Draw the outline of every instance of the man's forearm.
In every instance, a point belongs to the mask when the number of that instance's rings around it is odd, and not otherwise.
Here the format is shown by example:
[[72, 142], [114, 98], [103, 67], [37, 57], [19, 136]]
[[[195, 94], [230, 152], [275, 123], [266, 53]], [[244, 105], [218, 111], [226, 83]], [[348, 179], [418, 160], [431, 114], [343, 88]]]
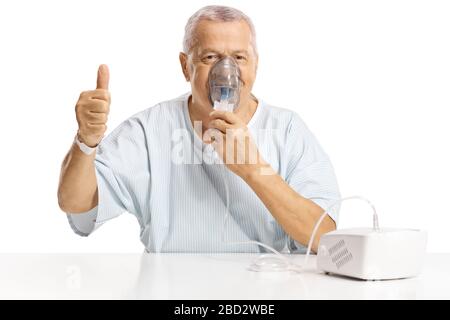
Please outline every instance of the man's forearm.
[[76, 144], [73, 144], [62, 164], [58, 192], [58, 202], [61, 209], [66, 212], [75, 213], [85, 212], [95, 207], [98, 203], [97, 185], [94, 162], [95, 152], [90, 155], [87, 155], [82, 152]]
[[[69, 152], [66, 156], [62, 164], [58, 191], [58, 200], [60, 208], [65, 212], [76, 213], [80, 213], [85, 212], [95, 207], [98, 203], [98, 195], [94, 161], [96, 152], [89, 155], [83, 153], [74, 142]], [[110, 91], [108, 91], [109, 79], [109, 68], [105, 65], [101, 65], [98, 70], [97, 75], [97, 86], [95, 90], [82, 91], [76, 104], [75, 109], [76, 119], [78, 123], [77, 138], [87, 146], [92, 147], [98, 145], [102, 139], [107, 129], [106, 125], [111, 101]]]
[[[246, 182], [254, 191], [284, 230], [289, 235], [298, 242], [306, 246], [310, 239], [314, 226], [324, 211], [323, 209], [312, 201], [301, 196], [286, 183], [271, 167], [267, 165], [262, 169], [253, 170], [242, 177]], [[315, 237], [312, 248], [317, 253], [319, 239], [322, 234], [337, 229], [334, 222], [328, 215], [323, 221], [320, 226]]]

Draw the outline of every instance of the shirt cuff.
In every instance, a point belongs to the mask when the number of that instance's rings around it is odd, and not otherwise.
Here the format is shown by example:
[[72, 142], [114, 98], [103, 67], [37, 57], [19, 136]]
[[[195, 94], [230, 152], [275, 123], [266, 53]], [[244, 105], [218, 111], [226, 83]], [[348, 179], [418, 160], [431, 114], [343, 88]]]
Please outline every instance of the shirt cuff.
[[98, 209], [98, 205], [92, 209], [86, 212], [73, 214], [69, 213], [66, 214], [70, 225], [73, 231], [77, 234], [85, 237], [89, 235], [104, 223], [97, 223]]

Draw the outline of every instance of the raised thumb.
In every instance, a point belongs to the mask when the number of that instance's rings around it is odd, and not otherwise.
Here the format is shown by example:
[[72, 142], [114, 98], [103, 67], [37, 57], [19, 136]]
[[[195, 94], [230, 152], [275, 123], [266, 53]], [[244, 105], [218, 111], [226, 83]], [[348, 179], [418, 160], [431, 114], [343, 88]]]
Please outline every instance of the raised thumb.
[[109, 80], [109, 70], [107, 66], [108, 65], [103, 64], [99, 66], [97, 78], [97, 89], [103, 89], [108, 90]]

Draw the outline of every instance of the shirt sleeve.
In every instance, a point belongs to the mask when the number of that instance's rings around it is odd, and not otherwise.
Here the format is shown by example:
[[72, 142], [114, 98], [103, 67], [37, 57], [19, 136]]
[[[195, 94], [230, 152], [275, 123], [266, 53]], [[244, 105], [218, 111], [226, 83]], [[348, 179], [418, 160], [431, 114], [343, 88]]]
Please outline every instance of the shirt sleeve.
[[[138, 216], [141, 208], [136, 196], [136, 186], [149, 186], [150, 175], [144, 126], [140, 118], [132, 117], [121, 124], [99, 144], [94, 162], [98, 191], [98, 205], [89, 211], [75, 214], [67, 213], [67, 217], [72, 230], [80, 236], [87, 236], [104, 223], [120, 215], [126, 211]], [[139, 191], [143, 193], [143, 197], [149, 197], [149, 190], [141, 187]]]
[[[289, 156], [286, 172], [286, 182], [297, 192], [302, 196], [312, 201], [325, 210], [335, 201], [341, 198], [334, 169], [328, 156], [324, 151], [314, 135], [305, 124], [298, 115], [294, 113], [287, 130], [286, 149]], [[305, 253], [307, 248], [288, 237], [288, 247], [291, 252]], [[338, 224], [339, 208], [338, 205], [328, 211], [328, 215]]]

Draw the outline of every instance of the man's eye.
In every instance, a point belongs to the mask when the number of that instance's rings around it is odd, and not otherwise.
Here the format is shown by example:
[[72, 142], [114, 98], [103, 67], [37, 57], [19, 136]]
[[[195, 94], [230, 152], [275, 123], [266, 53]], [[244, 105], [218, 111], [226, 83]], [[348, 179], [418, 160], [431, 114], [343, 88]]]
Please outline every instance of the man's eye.
[[239, 56], [236, 56], [236, 60], [241, 61], [242, 61], [246, 60], [246, 57], [241, 55], [237, 55]]
[[215, 55], [206, 55], [204, 59], [208, 61], [210, 61], [216, 59], [217, 56]]

